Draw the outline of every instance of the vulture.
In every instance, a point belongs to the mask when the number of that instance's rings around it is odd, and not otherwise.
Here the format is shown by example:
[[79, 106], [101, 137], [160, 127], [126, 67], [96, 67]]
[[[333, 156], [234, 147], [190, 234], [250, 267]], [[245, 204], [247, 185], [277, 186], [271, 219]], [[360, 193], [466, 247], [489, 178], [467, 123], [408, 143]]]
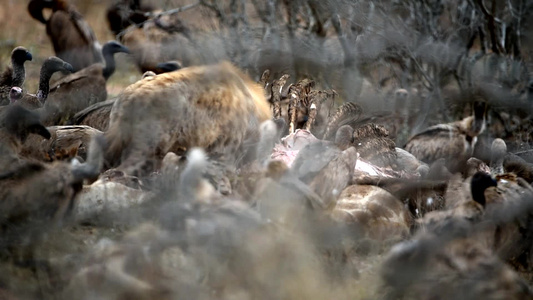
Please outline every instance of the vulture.
[[110, 28], [112, 32], [116, 35], [118, 35], [125, 29], [129, 26], [135, 24], [140, 24], [149, 19], [149, 14], [153, 9], [146, 1], [136, 0], [115, 0], [107, 9], [107, 20]]
[[87, 151], [91, 140], [96, 136], [102, 135], [102, 132], [89, 126], [77, 125], [73, 126], [51, 126], [46, 129], [52, 134], [48, 140], [36, 135], [30, 136], [22, 145], [20, 152], [20, 156], [46, 162], [61, 160], [68, 160], [75, 158], [83, 161], [87, 159]]
[[413, 122], [412, 114], [409, 110], [411, 105], [410, 100], [410, 95], [408, 91], [404, 89], [397, 89], [392, 99], [395, 103], [388, 103], [391, 110], [393, 111], [380, 111], [367, 114], [357, 120], [357, 123], [352, 125], [354, 128], [367, 123], [374, 123], [383, 126], [389, 133], [392, 140], [399, 144], [404, 144], [408, 137], [410, 126]]
[[474, 101], [473, 115], [462, 120], [451, 123], [432, 126], [410, 138], [404, 148], [418, 159], [426, 163], [431, 163], [441, 158], [446, 159], [449, 168], [453, 171], [461, 168], [466, 160], [472, 156], [477, 140], [477, 136], [485, 130], [486, 102]]
[[21, 88], [19, 87], [12, 87], [9, 95], [10, 104], [12, 104], [19, 100], [23, 97], [23, 92]]
[[[469, 183], [471, 187], [471, 198], [459, 200], [456, 206], [445, 211], [428, 213], [421, 221], [425, 230], [418, 231], [410, 241], [400, 243], [393, 247], [384, 262], [383, 277], [392, 294], [388, 296], [392, 299], [408, 297], [414, 299], [532, 299], [532, 291], [522, 279], [506, 264], [502, 260], [512, 256], [514, 260], [521, 254], [510, 250], [513, 255], [509, 256], [509, 250], [502, 247], [520, 236], [527, 242], [527, 234], [517, 234], [516, 226], [519, 222], [514, 222], [514, 216], [521, 214], [517, 209], [508, 209], [509, 204], [493, 202], [489, 200], [490, 190], [495, 188], [497, 182], [485, 172], [475, 172]], [[514, 246], [527, 254], [527, 247], [522, 248]]]
[[505, 172], [511, 172], [522, 178], [531, 184], [533, 181], [533, 164], [527, 162], [520, 157], [516, 155], [507, 152], [507, 147], [506, 142], [498, 138], [493, 141], [491, 148], [491, 158], [490, 165], [492, 172], [496, 175], [502, 174]]
[[[46, 25], [46, 31], [53, 45], [56, 56], [71, 64], [76, 72], [93, 64], [102, 61], [99, 44], [92, 29], [75, 7], [66, 0], [31, 0], [28, 5], [28, 10], [31, 16], [38, 21]], [[43, 12], [44, 8], [52, 9], [52, 13], [48, 19], [44, 19]]]
[[16, 47], [11, 54], [11, 66], [7, 67], [4, 72], [0, 76], [0, 105], [6, 105], [10, 103], [10, 92], [12, 87], [22, 87], [24, 83], [25, 79], [25, 71], [24, 62], [32, 60], [32, 55], [26, 48], [22, 47]]
[[479, 228], [468, 222], [453, 218], [442, 221], [441, 227], [447, 230], [440, 232], [419, 232], [410, 240], [396, 244], [385, 257], [381, 271], [381, 276], [384, 284], [383, 291], [387, 294], [384, 299], [415, 299], [419, 300], [440, 299], [529, 299], [533, 298], [533, 292], [524, 279], [520, 276], [494, 252], [473, 235], [479, 234]]
[[111, 167], [116, 167], [129, 175], [145, 174], [159, 167], [161, 160], [167, 152], [181, 153], [185, 150], [194, 147], [204, 148], [209, 155], [227, 162], [243, 163], [242, 158], [258, 138], [259, 123], [272, 118], [268, 103], [265, 99], [263, 89], [240, 70], [226, 61], [215, 65], [188, 67], [174, 72], [148, 77], [129, 86], [119, 95], [112, 109], [108, 129], [105, 134], [108, 145], [106, 152], [106, 163]]
[[39, 87], [36, 94], [26, 94], [20, 99], [15, 102], [23, 106], [28, 109], [34, 109], [41, 108], [46, 101], [49, 95], [50, 91], [50, 87], [49, 82], [53, 74], [59, 71], [63, 73], [69, 73], [73, 71], [72, 66], [64, 61], [54, 56], [52, 56], [44, 61], [40, 71]]
[[69, 124], [74, 125], [86, 125], [94, 128], [104, 132], [108, 129], [110, 114], [113, 106], [116, 101], [116, 97], [108, 100], [96, 103], [88, 107], [77, 113], [70, 119]]
[[177, 14], [172, 14], [168, 15], [157, 15], [139, 25], [133, 24], [124, 30], [118, 37], [119, 41], [131, 49], [135, 61], [141, 72], [151, 71], [158, 73], [157, 66], [160, 62], [178, 60], [187, 66], [201, 64], [199, 57], [203, 54], [197, 50], [200, 48], [191, 38], [189, 29]]
[[9, 105], [1, 116], [3, 125], [0, 129], [0, 162], [2, 166], [2, 172], [8, 172], [16, 168], [22, 164], [22, 161], [19, 156], [22, 145], [26, 140], [30, 134], [37, 134], [47, 139], [51, 137], [50, 133], [41, 123], [39, 119], [39, 115], [35, 112], [30, 111], [18, 105]]
[[330, 117], [327, 125], [325, 131], [323, 138], [329, 140], [333, 138], [336, 133], [338, 128], [347, 125], [353, 128], [354, 124], [355, 126], [362, 113], [362, 108], [358, 104], [351, 102], [346, 102], [337, 108], [334, 114]]
[[115, 65], [114, 54], [120, 52], [129, 53], [128, 49], [119, 43], [114, 41], [110, 41], [105, 44], [102, 51], [105, 59], [105, 65], [97, 63], [64, 77], [54, 82], [51, 86], [49, 98], [44, 105], [44, 112], [43, 121], [45, 125], [62, 125], [78, 112], [91, 105], [105, 100], [107, 98], [106, 81], [115, 72]]
[[156, 74], [160, 74], [164, 73], [171, 72], [178, 70], [182, 68], [182, 64], [180, 62], [176, 61], [169, 61], [161, 63], [160, 63], [156, 65], [154, 70], [152, 71]]
[[372, 123], [367, 123], [355, 129], [353, 135], [353, 145], [357, 150], [362, 158], [372, 163], [377, 166], [381, 167], [396, 168], [396, 161], [397, 157], [395, 143], [388, 136], [388, 131], [383, 126]]
[[63, 221], [65, 217], [71, 213], [75, 196], [82, 188], [84, 180], [94, 180], [98, 175], [102, 166], [101, 137], [92, 141], [89, 153], [89, 157], [86, 163], [80, 164], [73, 164], [65, 162], [59, 162], [48, 164], [25, 162], [17, 168], [1, 172], [0, 177], [0, 206], [3, 213], [0, 217], [1, 247], [23, 252], [32, 251], [34, 243], [38, 242], [45, 232]]

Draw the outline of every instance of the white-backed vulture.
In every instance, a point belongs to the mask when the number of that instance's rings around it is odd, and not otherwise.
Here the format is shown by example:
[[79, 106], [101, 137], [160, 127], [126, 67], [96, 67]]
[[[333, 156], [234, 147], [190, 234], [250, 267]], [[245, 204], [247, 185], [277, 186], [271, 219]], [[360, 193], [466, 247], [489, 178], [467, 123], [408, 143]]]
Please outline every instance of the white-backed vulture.
[[491, 147], [491, 159], [490, 163], [491, 171], [495, 174], [500, 174], [504, 173], [504, 161], [505, 157], [507, 154], [507, 146], [505, 142], [501, 139], [497, 138], [493, 140]]
[[12, 87], [9, 94], [9, 98], [10, 104], [12, 104], [19, 100], [23, 97], [23, 92], [21, 88], [19, 87]]
[[181, 20], [178, 14], [155, 16], [139, 25], [134, 24], [126, 28], [119, 36], [119, 41], [129, 48], [136, 63], [141, 72], [151, 71], [157, 72], [157, 65], [162, 62], [175, 60], [180, 61], [183, 65], [188, 66], [203, 63], [197, 58], [203, 54], [197, 51], [197, 46], [190, 37], [189, 29]]
[[183, 67], [180, 62], [176, 61], [166, 61], [168, 62], [163, 62], [156, 65], [154, 70], [152, 71], [156, 74], [158, 74], [176, 71], [182, 68]]
[[126, 28], [131, 25], [140, 24], [147, 20], [149, 16], [146, 13], [152, 12], [153, 8], [145, 1], [137, 0], [115, 0], [107, 9], [107, 19], [110, 29], [115, 35], [119, 35]]
[[113, 106], [117, 98], [113, 98], [108, 100], [96, 103], [88, 107], [77, 113], [73, 116], [69, 122], [69, 124], [74, 125], [86, 125], [94, 128], [104, 132], [108, 129], [110, 114]]
[[38, 242], [41, 236], [60, 222], [72, 211], [74, 197], [81, 189], [85, 179], [94, 180], [98, 175], [103, 164], [102, 147], [102, 136], [91, 142], [87, 162], [82, 164], [72, 164], [64, 162], [58, 162], [51, 164], [24, 162], [16, 168], [7, 171], [3, 170], [0, 176], [0, 205], [2, 212], [0, 217], [1, 243], [2, 250], [9, 249], [25, 248], [31, 251], [33, 243]]
[[64, 77], [53, 83], [50, 89], [49, 99], [45, 102], [44, 107], [43, 123], [48, 126], [53, 125], [62, 125], [78, 112], [89, 106], [98, 102], [104, 101], [107, 97], [106, 84], [107, 79], [112, 75], [115, 70], [115, 61], [113, 55], [118, 52], [129, 53], [128, 49], [116, 41], [111, 41], [105, 44], [102, 51], [105, 59], [105, 65], [97, 63]]
[[511, 172], [522, 178], [531, 184], [533, 181], [533, 164], [527, 162], [520, 157], [513, 154], [507, 153], [507, 146], [505, 142], [501, 139], [498, 138], [493, 141], [491, 148], [491, 160], [490, 164], [493, 174], [501, 174], [505, 172]]
[[37, 109], [42, 107], [47, 100], [50, 92], [50, 87], [49, 82], [51, 78], [54, 73], [60, 71], [64, 73], [69, 73], [73, 71], [72, 66], [64, 61], [54, 56], [48, 58], [44, 61], [40, 71], [39, 87], [36, 94], [30, 94], [28, 93], [24, 94], [22, 98], [15, 102], [28, 109]]
[[175, 72], [167, 73], [145, 78], [127, 87], [119, 96], [112, 109], [109, 127], [106, 133], [107, 142], [106, 161], [110, 166], [117, 166], [129, 175], [143, 174], [156, 168], [166, 153], [170, 151], [177, 153], [192, 147], [203, 147], [209, 155], [230, 161], [244, 157], [249, 140], [256, 140], [260, 123], [271, 118], [271, 113], [262, 89], [240, 70], [229, 63], [224, 62], [215, 65], [184, 68]]
[[473, 236], [478, 229], [467, 222], [455, 219], [443, 221], [442, 227], [447, 230], [437, 233], [420, 232], [410, 240], [396, 244], [386, 256], [382, 266], [381, 274], [384, 284], [383, 288], [387, 295], [386, 299], [442, 300], [447, 299], [482, 299], [501, 300], [505, 299], [522, 300], [533, 298], [533, 293], [527, 282], [499, 258], [497, 254]]
[[362, 114], [364, 115], [351, 125], [355, 128], [367, 123], [374, 123], [384, 127], [388, 131], [390, 139], [400, 145], [404, 145], [409, 135], [410, 126], [413, 122], [413, 113], [409, 110], [411, 105], [409, 92], [404, 89], [397, 89], [392, 99], [393, 103], [389, 103], [388, 111], [378, 111], [367, 114]]
[[25, 71], [24, 62], [32, 60], [32, 56], [30, 52], [23, 47], [16, 47], [11, 54], [11, 66], [8, 66], [0, 76], [0, 105], [6, 105], [10, 103], [10, 98], [9, 94], [12, 87], [18, 87], [22, 88], [25, 80]]
[[46, 128], [52, 136], [48, 139], [43, 139], [42, 137], [34, 135], [29, 137], [22, 145], [20, 151], [20, 155], [26, 158], [30, 158], [35, 160], [47, 162], [58, 160], [68, 160], [74, 158], [78, 158], [82, 160], [87, 160], [87, 152], [91, 139], [96, 136], [102, 135], [102, 132], [89, 126], [77, 125], [71, 126], [51, 126]]
[[[100, 51], [100, 46], [91, 28], [74, 6], [65, 0], [31, 0], [28, 5], [28, 11], [33, 18], [46, 25], [46, 31], [53, 45], [56, 56], [71, 64], [76, 72], [93, 64], [102, 61], [102, 57]], [[47, 21], [43, 15], [43, 9], [50, 8], [53, 11]]]
[[394, 142], [388, 136], [388, 131], [383, 126], [371, 123], [360, 126], [354, 129], [353, 141], [353, 145], [357, 150], [361, 157], [371, 163], [379, 167], [396, 168], [396, 160], [397, 156]]
[[[338, 128], [335, 138], [337, 144], [342, 149], [352, 146], [354, 147], [363, 159], [379, 167], [396, 168], [397, 153], [394, 142], [388, 138], [388, 131], [381, 125], [377, 125], [373, 123], [370, 123], [359, 126], [355, 130], [349, 125], [344, 125]], [[345, 142], [340, 144], [339, 139]]]
[[336, 133], [338, 128], [347, 125], [353, 128], [353, 125], [355, 125], [362, 113], [362, 108], [358, 104], [351, 102], [346, 102], [339, 106], [333, 115], [329, 118], [328, 123], [326, 127], [323, 139], [329, 140], [333, 138]]
[[432, 126], [421, 132], [411, 137], [404, 148], [418, 159], [427, 163], [432, 163], [438, 159], [443, 158], [447, 160], [447, 165], [452, 172], [463, 166], [465, 161], [472, 156], [477, 140], [477, 136], [483, 132], [485, 128], [486, 107], [486, 103], [476, 101], [474, 104], [473, 115], [459, 121], [451, 123]]
[[16, 105], [11, 105], [6, 107], [6, 109], [1, 116], [3, 125], [0, 129], [0, 163], [2, 166], [2, 171], [7, 172], [19, 166], [22, 162], [19, 156], [20, 149], [30, 134], [37, 134], [47, 139], [51, 136], [49, 131], [42, 125], [39, 119], [39, 115], [20, 106]]

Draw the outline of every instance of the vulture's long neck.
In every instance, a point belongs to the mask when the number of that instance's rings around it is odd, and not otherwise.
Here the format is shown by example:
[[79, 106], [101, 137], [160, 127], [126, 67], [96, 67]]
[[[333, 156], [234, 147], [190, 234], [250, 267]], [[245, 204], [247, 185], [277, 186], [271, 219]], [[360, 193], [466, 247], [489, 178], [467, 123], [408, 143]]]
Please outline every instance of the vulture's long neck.
[[45, 104], [44, 103], [48, 97], [50, 88], [49, 87], [49, 82], [54, 72], [45, 64], [44, 64], [41, 69], [40, 73], [39, 88], [36, 95], [41, 103]]
[[471, 193], [472, 195], [473, 200], [477, 202], [483, 206], [483, 207], [486, 205], [485, 190], [487, 188], [483, 187], [472, 187]]
[[12, 59], [12, 65], [13, 69], [12, 78], [12, 86], [22, 87], [23, 84], [25, 80], [25, 71], [24, 62], [20, 63], [18, 62], [14, 59]]
[[109, 50], [108, 48], [104, 47], [102, 51], [103, 53], [105, 63], [105, 67], [103, 71], [103, 75], [106, 80], [114, 73], [116, 66], [114, 58], [114, 53]]

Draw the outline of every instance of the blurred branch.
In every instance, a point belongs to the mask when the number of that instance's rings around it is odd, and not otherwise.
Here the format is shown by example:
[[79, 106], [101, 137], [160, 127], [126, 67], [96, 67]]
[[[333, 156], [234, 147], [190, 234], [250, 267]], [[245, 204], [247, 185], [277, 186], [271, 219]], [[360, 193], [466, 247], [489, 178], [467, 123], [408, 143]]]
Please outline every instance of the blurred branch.
[[157, 13], [150, 12], [146, 12], [145, 11], [144, 16], [149, 17], [155, 17], [155, 18], [166, 15], [169, 15], [185, 11], [196, 7], [199, 6], [202, 1], [197, 1], [197, 2], [177, 8]]
[[352, 53], [351, 48], [345, 35], [342, 29], [339, 15], [337, 14], [333, 14], [331, 18], [332, 24], [335, 29], [336, 32], [340, 43], [345, 55], [344, 63], [345, 67], [351, 65], [354, 61], [354, 57]]
[[488, 28], [491, 40], [492, 47], [492, 51], [497, 54], [505, 53], [505, 49], [498, 40], [496, 30], [496, 23], [501, 24], [503, 22], [494, 17], [496, 9], [496, 0], [492, 1], [491, 13], [489, 13], [484, 3], [484, 0], [475, 0], [483, 13], [488, 20]]

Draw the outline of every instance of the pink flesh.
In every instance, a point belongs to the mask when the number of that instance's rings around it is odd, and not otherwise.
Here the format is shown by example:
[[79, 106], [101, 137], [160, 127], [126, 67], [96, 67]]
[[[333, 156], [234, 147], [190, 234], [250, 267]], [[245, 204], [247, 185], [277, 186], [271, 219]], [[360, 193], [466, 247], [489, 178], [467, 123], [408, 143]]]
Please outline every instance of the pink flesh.
[[[281, 144], [276, 144], [271, 155], [271, 159], [276, 160], [280, 160], [286, 163], [290, 167], [296, 158], [300, 150], [304, 148], [307, 145], [318, 140], [313, 134], [306, 130], [298, 129], [293, 133], [281, 139]], [[390, 169], [382, 168], [376, 166], [359, 158], [357, 161], [355, 168], [356, 174], [360, 174], [362, 176], [396, 177], [410, 177], [409, 174], [403, 174], [403, 172], [398, 172]]]

